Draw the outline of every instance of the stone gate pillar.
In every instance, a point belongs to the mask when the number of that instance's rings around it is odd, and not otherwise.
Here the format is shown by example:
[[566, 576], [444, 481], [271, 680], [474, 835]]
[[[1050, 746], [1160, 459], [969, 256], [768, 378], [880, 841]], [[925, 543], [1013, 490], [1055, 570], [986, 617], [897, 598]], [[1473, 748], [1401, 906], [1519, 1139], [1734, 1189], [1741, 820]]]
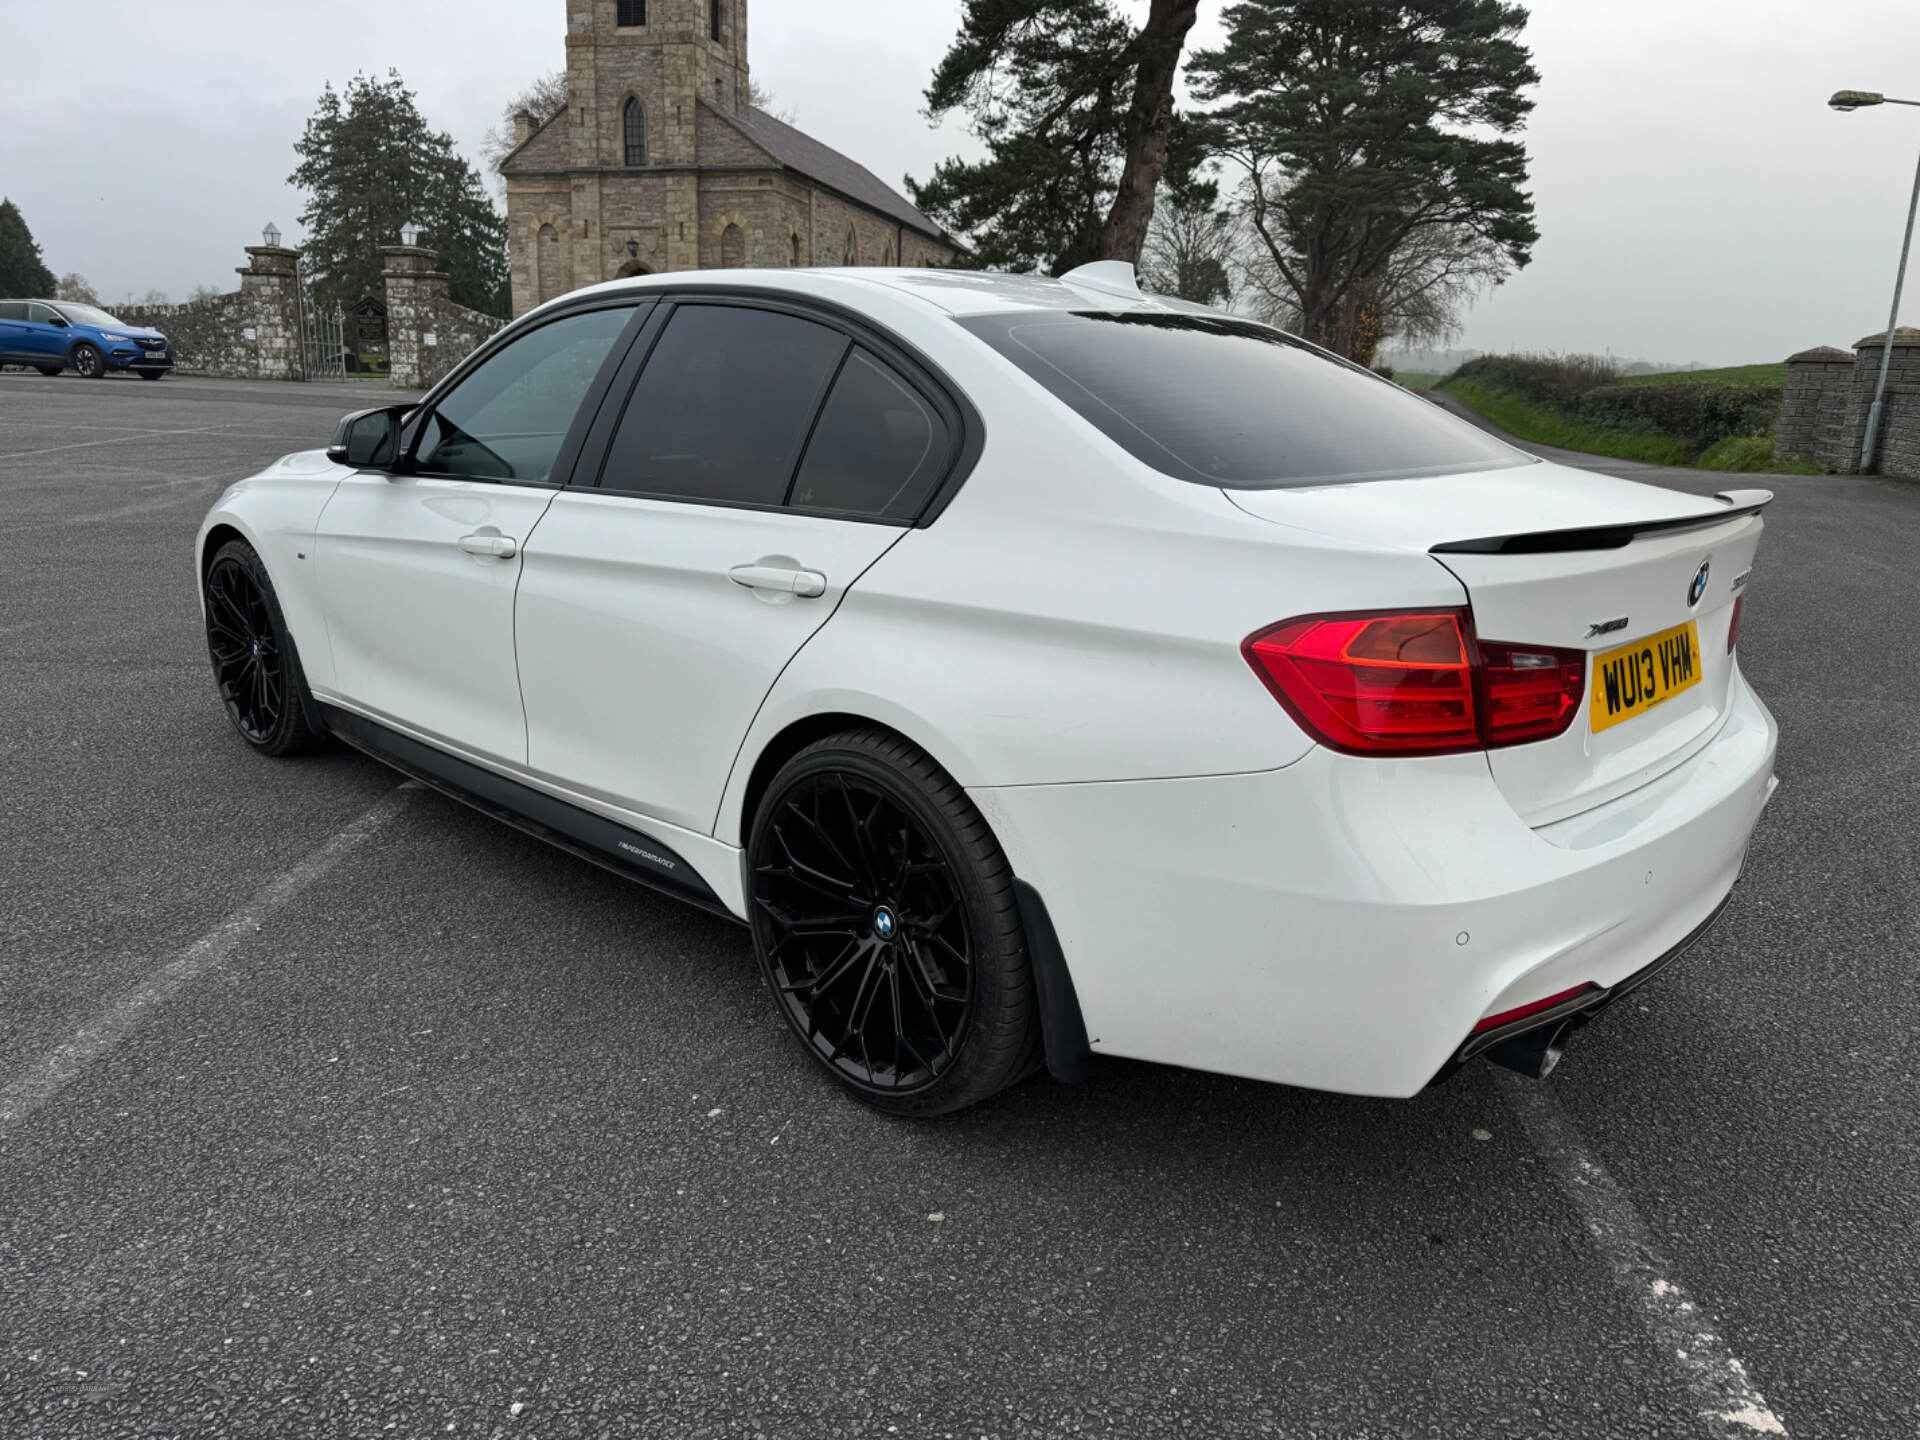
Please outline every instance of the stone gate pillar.
[[450, 362], [442, 363], [438, 354], [440, 338], [435, 329], [437, 318], [449, 304], [449, 277], [437, 269], [438, 253], [424, 247], [399, 245], [382, 247], [385, 264], [383, 274], [388, 305], [389, 383], [396, 388], [426, 390], [450, 368]]
[[1852, 453], [1844, 469], [1850, 473], [1858, 469], [1872, 397], [1878, 382], [1883, 353], [1892, 346], [1874, 468], [1878, 473], [1909, 478], [1920, 476], [1920, 329], [1902, 326], [1889, 336], [1884, 332], [1869, 335], [1856, 342], [1852, 400], [1848, 428]]
[[258, 378], [289, 380], [305, 379], [301, 358], [299, 286], [297, 267], [301, 251], [289, 247], [260, 245], [245, 247], [251, 263], [236, 272], [241, 276], [240, 313], [244, 328], [254, 331], [251, 343], [254, 371]]

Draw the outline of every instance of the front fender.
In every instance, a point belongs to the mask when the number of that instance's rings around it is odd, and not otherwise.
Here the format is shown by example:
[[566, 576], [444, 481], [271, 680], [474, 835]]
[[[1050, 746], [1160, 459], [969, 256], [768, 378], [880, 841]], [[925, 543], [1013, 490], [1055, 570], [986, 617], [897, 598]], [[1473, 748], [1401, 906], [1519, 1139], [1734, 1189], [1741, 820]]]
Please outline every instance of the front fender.
[[217, 545], [234, 534], [251, 546], [264, 561], [310, 686], [331, 687], [334, 667], [325, 619], [312, 562], [313, 541], [322, 511], [348, 471], [326, 459], [323, 450], [288, 455], [262, 472], [228, 487], [204, 518], [195, 541], [195, 592], [204, 608], [201, 579]]

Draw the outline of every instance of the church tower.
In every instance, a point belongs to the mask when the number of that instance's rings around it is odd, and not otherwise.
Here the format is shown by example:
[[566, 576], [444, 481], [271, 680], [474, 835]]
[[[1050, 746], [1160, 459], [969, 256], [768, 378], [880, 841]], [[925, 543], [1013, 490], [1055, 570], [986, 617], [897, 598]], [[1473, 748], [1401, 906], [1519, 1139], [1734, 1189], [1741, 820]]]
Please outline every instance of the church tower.
[[[746, 0], [568, 0], [567, 69], [570, 159], [576, 175], [571, 208], [575, 217], [599, 216], [603, 235], [617, 246], [633, 239], [639, 218], [617, 197], [603, 194], [598, 171], [639, 166], [697, 166], [700, 102], [734, 114], [750, 106]], [[662, 204], [648, 206], [664, 225], [645, 227], [646, 253], [632, 255], [615, 274], [698, 268], [700, 206], [697, 174], [687, 171], [661, 175]]]
[[515, 146], [500, 166], [506, 186], [514, 314], [576, 288], [626, 276], [707, 268], [948, 263], [955, 251], [950, 237], [865, 167], [752, 106], [748, 48], [748, 0], [542, 0], [565, 11], [567, 106], [541, 122], [525, 112], [515, 118]]

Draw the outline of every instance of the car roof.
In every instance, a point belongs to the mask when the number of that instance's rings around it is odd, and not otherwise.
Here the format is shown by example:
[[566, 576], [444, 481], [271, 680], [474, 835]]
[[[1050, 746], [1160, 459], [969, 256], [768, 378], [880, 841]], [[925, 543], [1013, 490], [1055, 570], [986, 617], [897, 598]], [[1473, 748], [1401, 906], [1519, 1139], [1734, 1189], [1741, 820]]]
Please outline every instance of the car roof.
[[899, 269], [876, 267], [848, 267], [781, 269], [732, 269], [666, 273], [613, 281], [591, 288], [594, 292], [645, 291], [694, 287], [720, 289], [773, 289], [830, 299], [854, 300], [864, 291], [870, 298], [877, 289], [896, 297], [908, 297], [946, 315], [965, 316], [1028, 311], [1149, 310], [1221, 315], [1217, 309], [1140, 291], [1134, 284], [1131, 268], [1120, 263], [1089, 266], [1061, 278], [950, 269]]

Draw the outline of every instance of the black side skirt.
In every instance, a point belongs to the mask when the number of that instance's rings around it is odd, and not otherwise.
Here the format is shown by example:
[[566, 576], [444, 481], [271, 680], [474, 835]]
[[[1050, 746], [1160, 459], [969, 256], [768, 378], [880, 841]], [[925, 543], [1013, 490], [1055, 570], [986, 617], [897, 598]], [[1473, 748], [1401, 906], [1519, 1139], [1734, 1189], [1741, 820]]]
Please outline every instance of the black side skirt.
[[345, 742], [409, 776], [485, 814], [620, 875], [739, 923], [693, 868], [674, 851], [657, 840], [401, 734], [381, 724], [318, 701], [314, 707], [326, 728]]

